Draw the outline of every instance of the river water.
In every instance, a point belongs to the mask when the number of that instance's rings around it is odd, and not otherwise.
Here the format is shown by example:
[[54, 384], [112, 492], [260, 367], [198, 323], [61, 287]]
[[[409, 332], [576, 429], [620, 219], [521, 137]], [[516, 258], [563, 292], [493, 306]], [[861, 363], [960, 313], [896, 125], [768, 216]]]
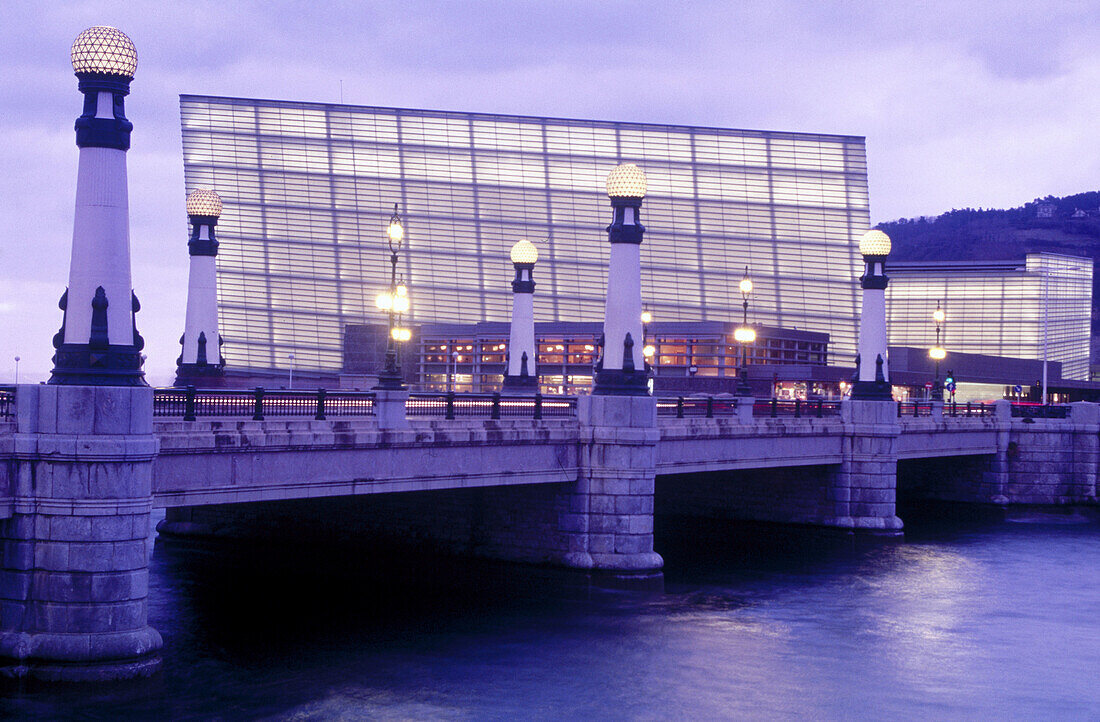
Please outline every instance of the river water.
[[0, 715], [28, 719], [647, 719], [1100, 719], [1100, 524], [1093, 515], [1031, 513], [1006, 521], [910, 522], [905, 542], [868, 546], [773, 528], [665, 522], [656, 536], [667, 565], [663, 592], [621, 592], [592, 589], [573, 575], [506, 565], [456, 563], [443, 559], [361, 551], [322, 555], [313, 550], [240, 550], [158, 541], [151, 569], [150, 622], [165, 636], [164, 670], [151, 680], [88, 688], [6, 690]]

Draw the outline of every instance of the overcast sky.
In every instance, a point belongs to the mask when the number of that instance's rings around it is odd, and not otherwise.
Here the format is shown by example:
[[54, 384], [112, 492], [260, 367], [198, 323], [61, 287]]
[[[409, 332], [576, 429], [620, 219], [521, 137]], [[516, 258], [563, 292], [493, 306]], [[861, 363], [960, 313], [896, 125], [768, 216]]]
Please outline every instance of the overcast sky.
[[16, 354], [22, 382], [44, 380], [50, 371], [51, 339], [62, 319], [56, 304], [67, 282], [77, 162], [73, 123], [82, 105], [68, 58], [73, 38], [91, 24], [115, 25], [132, 37], [140, 64], [126, 111], [135, 126], [129, 168], [134, 287], [143, 305], [137, 324], [147, 341], [149, 382], [170, 383], [183, 325], [188, 263], [178, 95], [188, 93], [338, 102], [358, 104], [866, 135], [873, 221], [940, 213], [953, 207], [1010, 207], [1047, 194], [1062, 195], [1100, 188], [1100, 3], [1081, 1], [814, 2], [810, 0], [634, 2], [579, 0], [271, 2], [69, 2], [0, 3], [0, 132], [0, 220], [0, 382], [12, 382]]

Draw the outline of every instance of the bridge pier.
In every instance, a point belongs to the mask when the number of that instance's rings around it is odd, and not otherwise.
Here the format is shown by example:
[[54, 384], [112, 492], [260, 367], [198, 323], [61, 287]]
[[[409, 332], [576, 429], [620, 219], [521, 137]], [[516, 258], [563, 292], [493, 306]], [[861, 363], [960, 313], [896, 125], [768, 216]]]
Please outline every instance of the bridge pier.
[[578, 397], [578, 416], [580, 427], [579, 478], [569, 493], [568, 512], [561, 516], [561, 530], [568, 535], [569, 550], [564, 559], [566, 566], [610, 572], [620, 576], [652, 576], [660, 573], [664, 561], [653, 549], [654, 492], [656, 472], [656, 446], [660, 436], [656, 421], [656, 400], [649, 396], [593, 396]]
[[828, 526], [834, 526], [882, 536], [901, 536], [903, 525], [896, 513], [897, 471], [897, 441], [901, 430], [897, 420], [897, 404], [889, 400], [850, 400], [842, 404], [841, 411], [843, 427], [842, 464], [828, 479], [827, 493], [832, 502], [834, 517], [823, 522]]
[[0, 523], [3, 560], [0, 569], [0, 675], [55, 681], [85, 681], [120, 679], [151, 674], [159, 665], [160, 634], [147, 625], [148, 552], [149, 522], [152, 503], [152, 467], [159, 446], [152, 429], [152, 389], [147, 387], [107, 387], [20, 385], [16, 397], [16, 427], [7, 463], [13, 487], [13, 517]]

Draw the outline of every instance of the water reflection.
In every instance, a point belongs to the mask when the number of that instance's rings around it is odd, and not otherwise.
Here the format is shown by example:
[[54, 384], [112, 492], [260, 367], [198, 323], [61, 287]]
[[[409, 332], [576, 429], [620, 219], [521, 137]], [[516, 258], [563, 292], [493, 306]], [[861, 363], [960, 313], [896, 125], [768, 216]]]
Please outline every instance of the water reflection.
[[0, 714], [23, 718], [151, 719], [270, 718], [495, 719], [809, 717], [1097, 717], [1100, 695], [1086, 670], [1100, 669], [1100, 574], [1100, 523], [971, 524], [911, 529], [907, 543], [856, 547], [847, 539], [765, 527], [662, 520], [657, 537], [667, 564], [664, 593], [638, 594], [591, 589], [577, 576], [507, 565], [469, 564], [386, 549], [346, 550], [338, 555], [305, 549], [257, 549], [158, 544], [151, 573], [150, 618], [165, 637], [165, 671], [153, 680], [82, 691], [26, 690], [0, 700]]

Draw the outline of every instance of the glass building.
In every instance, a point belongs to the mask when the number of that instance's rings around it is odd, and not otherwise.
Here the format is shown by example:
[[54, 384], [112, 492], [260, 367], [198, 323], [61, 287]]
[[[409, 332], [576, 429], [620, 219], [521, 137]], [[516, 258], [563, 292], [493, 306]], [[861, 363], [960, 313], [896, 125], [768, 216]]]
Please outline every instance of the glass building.
[[537, 244], [535, 321], [602, 321], [608, 252], [605, 229], [611, 213], [602, 183], [607, 173], [620, 162], [637, 162], [649, 176], [649, 190], [641, 213], [647, 232], [642, 249], [643, 301], [660, 321], [738, 321], [742, 313], [738, 283], [748, 267], [755, 286], [749, 311], [752, 324], [828, 333], [832, 363], [852, 364], [856, 345], [859, 261], [855, 242], [869, 224], [864, 138], [858, 137], [463, 113], [183, 95], [181, 109], [186, 187], [213, 187], [224, 201], [219, 227], [219, 302], [228, 366], [244, 371], [285, 367], [292, 353], [296, 370], [339, 371], [344, 325], [383, 322], [372, 299], [388, 285], [387, 223], [396, 203], [405, 221], [407, 244], [398, 266], [412, 298], [407, 324], [507, 321], [511, 308], [509, 248], [522, 237]]
[[887, 315], [890, 345], [931, 348], [935, 340], [933, 313], [939, 302], [945, 314], [941, 341], [948, 354], [943, 367], [950, 368], [951, 351], [1026, 359], [1042, 359], [1045, 342], [1048, 360], [1061, 362], [1063, 379], [1088, 380], [1090, 348], [1093, 264], [1092, 259], [1037, 252], [1020, 261], [888, 262]]

